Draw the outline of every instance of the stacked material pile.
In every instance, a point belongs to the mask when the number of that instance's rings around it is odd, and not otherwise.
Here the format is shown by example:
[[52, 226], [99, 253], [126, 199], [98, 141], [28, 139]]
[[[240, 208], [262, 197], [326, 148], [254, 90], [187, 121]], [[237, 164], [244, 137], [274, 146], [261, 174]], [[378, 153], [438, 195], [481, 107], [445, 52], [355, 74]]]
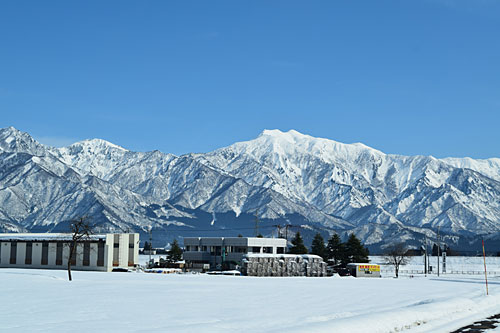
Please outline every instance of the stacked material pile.
[[250, 276], [306, 276], [310, 277], [315, 276], [326, 276], [326, 264], [320, 256], [314, 255], [274, 254], [249, 254], [244, 257], [243, 261], [242, 274]]

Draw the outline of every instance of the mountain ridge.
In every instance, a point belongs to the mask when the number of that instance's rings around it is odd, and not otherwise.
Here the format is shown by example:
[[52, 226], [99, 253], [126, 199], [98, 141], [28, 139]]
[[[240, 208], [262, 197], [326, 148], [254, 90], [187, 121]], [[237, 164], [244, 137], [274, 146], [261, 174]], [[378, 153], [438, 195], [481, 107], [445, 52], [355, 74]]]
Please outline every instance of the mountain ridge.
[[[10, 231], [43, 230], [42, 225], [52, 218], [56, 229], [86, 209], [103, 231], [135, 230], [144, 234], [149, 227], [155, 228], [161, 242], [204, 229], [213, 215], [222, 215], [224, 222], [204, 234], [233, 234], [245, 225], [247, 235], [252, 233], [252, 216], [259, 215], [264, 233], [270, 235], [274, 224], [301, 224], [307, 237], [318, 231], [327, 236], [335, 231], [341, 233], [357, 232], [368, 245], [379, 250], [391, 239], [415, 245], [426, 236], [435, 238], [438, 226], [457, 247], [459, 239], [481, 235], [487, 237], [500, 233], [500, 159], [475, 160], [468, 158], [452, 158], [438, 159], [431, 156], [410, 156], [387, 154], [360, 143], [346, 144], [323, 138], [317, 138], [294, 131], [265, 130], [255, 139], [236, 143], [207, 153], [194, 153], [178, 156], [157, 151], [134, 152], [101, 139], [84, 140], [63, 148], [53, 148], [39, 143], [28, 134], [9, 127], [0, 130], [0, 229]], [[20, 202], [12, 203], [16, 192]]]

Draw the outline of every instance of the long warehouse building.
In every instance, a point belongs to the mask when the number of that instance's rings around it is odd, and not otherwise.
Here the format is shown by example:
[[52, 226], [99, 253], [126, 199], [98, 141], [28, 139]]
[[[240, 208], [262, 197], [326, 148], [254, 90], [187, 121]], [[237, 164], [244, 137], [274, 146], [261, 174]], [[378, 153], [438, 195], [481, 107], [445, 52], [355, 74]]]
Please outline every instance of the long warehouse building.
[[[72, 235], [61, 233], [5, 233], [0, 235], [0, 268], [27, 268], [50, 269], [66, 269], [69, 255]], [[87, 239], [77, 242], [76, 254], [72, 261], [72, 269], [77, 270], [112, 271], [113, 268], [131, 268], [138, 265], [139, 233], [124, 233], [122, 234], [108, 234], [90, 235]]]

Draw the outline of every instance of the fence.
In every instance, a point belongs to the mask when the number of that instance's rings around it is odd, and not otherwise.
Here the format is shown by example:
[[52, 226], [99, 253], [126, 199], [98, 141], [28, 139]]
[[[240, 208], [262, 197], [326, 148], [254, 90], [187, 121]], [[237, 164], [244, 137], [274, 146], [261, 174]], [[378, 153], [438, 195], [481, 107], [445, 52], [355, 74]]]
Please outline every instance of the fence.
[[[466, 270], [462, 271], [452, 270], [451, 271], [441, 272], [439, 273], [445, 275], [451, 274], [472, 275], [485, 275], [484, 271], [478, 271]], [[419, 274], [425, 274], [424, 270], [408, 270], [400, 269], [398, 274], [406, 275], [406, 274], [410, 275]], [[395, 274], [395, 270], [393, 269], [389, 269], [385, 268], [387, 269], [381, 269], [381, 274]], [[487, 274], [489, 276], [500, 276], [500, 271], [488, 271]], [[434, 271], [426, 273], [429, 275], [437, 275], [437, 271]]]

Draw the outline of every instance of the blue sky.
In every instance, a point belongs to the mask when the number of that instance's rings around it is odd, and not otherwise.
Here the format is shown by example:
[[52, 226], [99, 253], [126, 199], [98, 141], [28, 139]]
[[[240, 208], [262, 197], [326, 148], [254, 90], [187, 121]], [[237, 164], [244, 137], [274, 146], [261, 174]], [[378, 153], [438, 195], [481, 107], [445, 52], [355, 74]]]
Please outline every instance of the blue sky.
[[87, 138], [102, 138], [133, 150], [143, 151], [156, 149], [176, 154], [209, 151], [235, 142], [254, 138], [264, 129], [298, 130], [303, 133], [348, 143], [361, 142], [385, 152], [409, 155], [468, 156], [477, 158], [500, 157], [500, 2], [491, 0], [349, 1], [233, 1], [1, 1], [0, 9], [0, 127], [13, 126], [32, 135], [45, 143], [60, 145]]

